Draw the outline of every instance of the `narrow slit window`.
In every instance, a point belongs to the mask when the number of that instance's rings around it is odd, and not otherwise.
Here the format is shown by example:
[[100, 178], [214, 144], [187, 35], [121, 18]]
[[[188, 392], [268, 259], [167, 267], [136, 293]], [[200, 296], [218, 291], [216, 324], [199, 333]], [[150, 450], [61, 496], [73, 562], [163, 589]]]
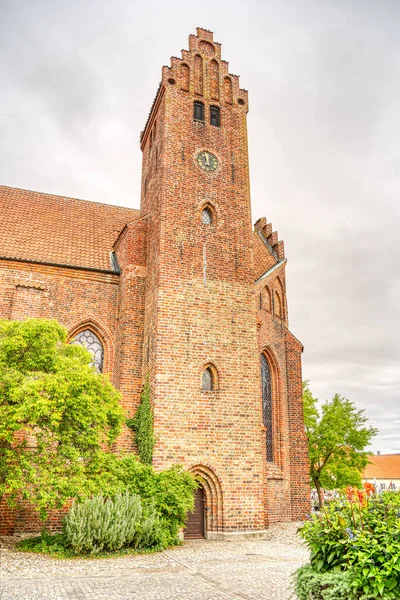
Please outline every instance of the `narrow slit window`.
[[210, 124], [217, 127], [220, 127], [220, 111], [219, 107], [214, 106], [210, 106]]
[[194, 120], [204, 122], [204, 104], [200, 102], [194, 102]]

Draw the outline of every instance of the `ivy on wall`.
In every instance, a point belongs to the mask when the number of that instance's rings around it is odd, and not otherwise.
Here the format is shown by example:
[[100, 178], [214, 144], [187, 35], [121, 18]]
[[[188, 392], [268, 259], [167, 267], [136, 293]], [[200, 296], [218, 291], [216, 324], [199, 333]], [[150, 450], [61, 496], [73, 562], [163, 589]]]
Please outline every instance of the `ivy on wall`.
[[153, 428], [153, 416], [150, 399], [150, 389], [149, 378], [147, 374], [142, 391], [140, 403], [135, 413], [134, 417], [126, 421], [127, 426], [131, 428], [134, 433], [135, 440], [137, 447], [140, 461], [144, 464], [152, 465], [152, 463], [155, 440]]

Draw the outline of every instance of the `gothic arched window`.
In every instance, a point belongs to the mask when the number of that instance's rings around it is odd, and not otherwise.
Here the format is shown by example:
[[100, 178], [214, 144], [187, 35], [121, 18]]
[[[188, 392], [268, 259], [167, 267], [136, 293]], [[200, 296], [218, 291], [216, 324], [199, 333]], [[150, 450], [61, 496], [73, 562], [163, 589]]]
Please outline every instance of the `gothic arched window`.
[[274, 460], [273, 420], [272, 389], [271, 367], [265, 354], [261, 354], [261, 369], [262, 391], [262, 402], [263, 422], [266, 429], [266, 454], [268, 462], [273, 462]]
[[209, 225], [211, 225], [213, 221], [213, 217], [212, 213], [210, 209], [206, 207], [206, 208], [203, 209], [201, 215], [201, 220], [202, 224]]
[[88, 329], [85, 329], [77, 334], [73, 339], [71, 343], [75, 344], [79, 344], [86, 348], [92, 355], [93, 359], [92, 360], [91, 365], [94, 366], [97, 372], [101, 373], [103, 369], [104, 351], [103, 346], [100, 340], [94, 332]]
[[214, 388], [214, 375], [211, 368], [207, 367], [203, 372], [202, 379], [202, 390], [205, 391], [212, 391]]

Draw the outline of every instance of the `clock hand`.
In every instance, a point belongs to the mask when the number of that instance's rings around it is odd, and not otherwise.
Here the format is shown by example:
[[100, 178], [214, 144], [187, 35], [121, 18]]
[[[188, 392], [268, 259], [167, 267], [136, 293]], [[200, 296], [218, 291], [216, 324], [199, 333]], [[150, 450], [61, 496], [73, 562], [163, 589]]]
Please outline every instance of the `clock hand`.
[[206, 163], [208, 167], [209, 165], [209, 155], [206, 151], [205, 155], [206, 159]]

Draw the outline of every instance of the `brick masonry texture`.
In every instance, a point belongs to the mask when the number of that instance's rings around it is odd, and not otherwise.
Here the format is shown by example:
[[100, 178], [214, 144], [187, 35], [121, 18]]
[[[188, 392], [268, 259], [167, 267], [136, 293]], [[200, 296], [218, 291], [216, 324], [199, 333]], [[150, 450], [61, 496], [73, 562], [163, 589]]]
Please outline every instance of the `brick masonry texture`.
[[[264, 530], [270, 523], [301, 519], [309, 509], [307, 446], [302, 415], [301, 362], [302, 344], [288, 331], [284, 244], [264, 217], [252, 229], [246, 119], [249, 98], [221, 56], [221, 47], [207, 30], [197, 28], [197, 35], [189, 35], [189, 49], [162, 69], [162, 79], [140, 140], [143, 153], [141, 212], [0, 187], [7, 241], [0, 245], [1, 267], [0, 318], [55, 317], [68, 328], [71, 338], [84, 328], [92, 329], [104, 344], [105, 370], [122, 393], [125, 412], [131, 416], [137, 406], [144, 377], [150, 375], [156, 439], [154, 465], [157, 470], [179, 463], [203, 479], [207, 531], [241, 531]], [[260, 354], [265, 353], [271, 369], [273, 418], [273, 462], [266, 462], [266, 429], [263, 425]], [[36, 528], [30, 507], [17, 511], [2, 505], [3, 533]], [[200, 168], [196, 157], [204, 150], [217, 156], [218, 166], [212, 173]], [[116, 445], [118, 450], [135, 452], [130, 432], [126, 429]], [[21, 222], [36, 214], [29, 226], [32, 240], [19, 245]], [[212, 391], [202, 391], [202, 373], [209, 366], [215, 377]], [[204, 121], [193, 120], [194, 101], [204, 104]], [[210, 125], [210, 105], [220, 109], [220, 126]], [[205, 206], [212, 214], [212, 224], [203, 224], [200, 217]], [[50, 528], [60, 526], [59, 513], [51, 516]], [[119, 269], [111, 267], [110, 252], [117, 257]], [[36, 203], [46, 209], [36, 211]]]

